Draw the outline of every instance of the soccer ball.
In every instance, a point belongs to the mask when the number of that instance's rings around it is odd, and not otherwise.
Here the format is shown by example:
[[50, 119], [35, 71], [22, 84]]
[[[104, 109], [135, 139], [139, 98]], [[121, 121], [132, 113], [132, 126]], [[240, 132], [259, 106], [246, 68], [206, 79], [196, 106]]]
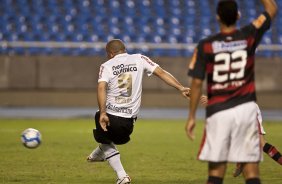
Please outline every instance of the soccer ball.
[[24, 130], [21, 135], [21, 140], [24, 146], [28, 148], [35, 148], [39, 146], [41, 142], [41, 135], [39, 131], [35, 129], [31, 128], [27, 128], [29, 129]]

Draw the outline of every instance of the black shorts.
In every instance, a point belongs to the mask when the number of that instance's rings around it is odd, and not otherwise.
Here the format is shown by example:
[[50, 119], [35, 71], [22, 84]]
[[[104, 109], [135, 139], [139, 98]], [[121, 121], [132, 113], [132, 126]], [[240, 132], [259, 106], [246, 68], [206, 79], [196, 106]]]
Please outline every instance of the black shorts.
[[109, 118], [110, 124], [107, 128], [108, 131], [104, 131], [101, 127], [99, 121], [100, 115], [100, 111], [96, 112], [95, 117], [96, 129], [93, 129], [94, 138], [98, 143], [109, 144], [113, 142], [115, 144], [123, 144], [127, 143], [130, 139], [130, 136], [133, 131], [134, 123], [136, 120], [136, 118], [125, 118], [108, 114], [107, 114]]

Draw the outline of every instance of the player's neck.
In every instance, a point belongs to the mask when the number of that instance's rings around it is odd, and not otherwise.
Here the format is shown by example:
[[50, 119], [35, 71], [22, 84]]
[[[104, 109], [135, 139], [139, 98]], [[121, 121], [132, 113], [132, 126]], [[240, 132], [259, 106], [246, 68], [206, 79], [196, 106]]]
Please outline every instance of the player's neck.
[[221, 23], [220, 28], [221, 33], [227, 34], [230, 33], [234, 32], [236, 29], [236, 25], [228, 26], [222, 24]]

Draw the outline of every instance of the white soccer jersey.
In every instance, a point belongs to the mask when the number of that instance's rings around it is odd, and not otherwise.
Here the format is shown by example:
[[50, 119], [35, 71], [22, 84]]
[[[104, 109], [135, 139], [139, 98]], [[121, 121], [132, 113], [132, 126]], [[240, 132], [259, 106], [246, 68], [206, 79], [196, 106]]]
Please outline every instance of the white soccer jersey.
[[101, 65], [100, 69], [98, 82], [105, 81], [108, 85], [107, 91], [106, 110], [107, 113], [118, 116], [128, 118], [136, 116], [138, 114], [141, 102], [142, 84], [142, 80], [144, 72], [149, 76], [151, 75], [158, 65], [145, 56], [140, 54], [130, 54], [125, 53], [117, 55], [113, 58]]

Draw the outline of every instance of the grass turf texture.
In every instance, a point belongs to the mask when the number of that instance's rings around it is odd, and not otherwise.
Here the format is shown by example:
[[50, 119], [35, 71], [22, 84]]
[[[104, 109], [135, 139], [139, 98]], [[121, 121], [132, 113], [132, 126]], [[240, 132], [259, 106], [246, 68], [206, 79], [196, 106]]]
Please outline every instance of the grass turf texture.
[[[49, 184], [66, 183], [64, 184], [75, 183], [82, 184], [86, 183], [105, 184], [111, 184], [115, 183], [116, 176], [107, 163], [86, 163], [86, 156], [98, 145], [93, 140], [92, 136], [93, 120], [89, 119], [49, 120], [8, 120], [0, 119], [0, 183], [11, 184], [11, 183], [32, 184], [36, 184], [40, 183]], [[184, 126], [185, 120], [138, 120], [129, 143], [122, 146], [118, 146], [123, 164], [126, 170], [135, 184], [194, 184], [205, 183], [206, 179], [207, 167], [206, 163], [202, 162], [196, 160], [199, 144], [203, 130], [203, 123], [198, 123], [196, 129], [196, 140], [193, 142], [189, 141], [184, 132]], [[263, 183], [281, 184], [282, 178], [282, 168], [276, 163], [264, 154], [265, 161], [261, 165], [261, 178]], [[28, 127], [36, 128], [42, 133], [43, 143], [36, 149], [31, 150], [26, 148], [21, 144], [20, 139], [21, 132]], [[265, 129], [268, 133], [266, 139], [282, 151], [282, 122], [264, 122]], [[228, 170], [225, 179], [225, 183], [230, 183], [235, 184], [244, 183], [242, 177], [232, 178], [232, 172], [234, 168], [234, 164], [229, 164]]]

